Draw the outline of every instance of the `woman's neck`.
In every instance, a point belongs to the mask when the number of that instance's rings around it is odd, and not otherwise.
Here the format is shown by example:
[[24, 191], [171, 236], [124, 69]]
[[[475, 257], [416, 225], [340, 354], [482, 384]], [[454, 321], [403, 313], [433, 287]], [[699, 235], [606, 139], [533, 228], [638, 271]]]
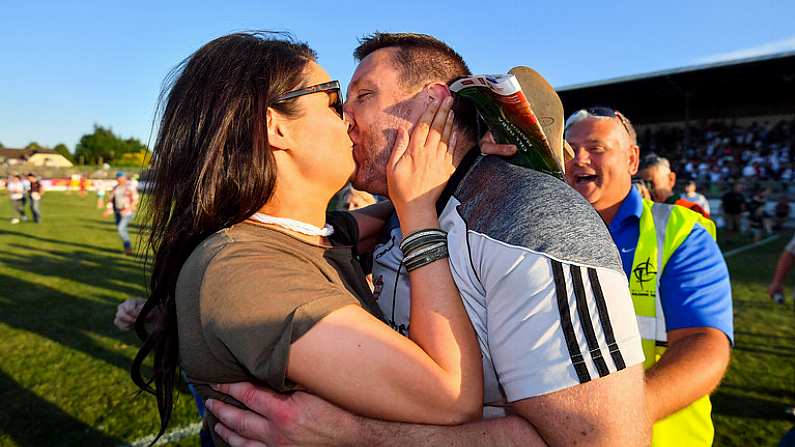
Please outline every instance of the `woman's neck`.
[[[293, 189], [277, 187], [269, 201], [258, 211], [269, 216], [291, 219], [321, 228], [326, 224], [326, 214], [328, 203], [331, 199], [331, 195], [303, 190], [298, 191]], [[311, 236], [284, 228], [285, 232], [310, 243], [323, 246], [328, 245], [328, 240], [321, 236]], [[270, 226], [279, 226], [271, 224], [266, 224]]]
[[293, 238], [321, 248], [331, 248], [333, 245], [327, 237], [304, 234], [276, 224], [259, 222], [251, 219], [253, 223], [267, 227], [275, 231], [283, 233]]
[[259, 212], [271, 216], [295, 220], [318, 227], [323, 227], [326, 222], [326, 205], [317, 206], [316, 204], [306, 203], [297, 203], [292, 206], [279, 206], [271, 201], [259, 210]]

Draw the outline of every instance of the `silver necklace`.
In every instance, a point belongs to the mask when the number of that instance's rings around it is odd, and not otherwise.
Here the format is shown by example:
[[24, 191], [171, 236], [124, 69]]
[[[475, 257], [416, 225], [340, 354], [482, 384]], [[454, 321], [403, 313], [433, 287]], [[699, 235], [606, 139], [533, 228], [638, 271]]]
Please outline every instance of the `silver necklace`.
[[303, 234], [313, 236], [327, 237], [332, 235], [334, 233], [334, 229], [331, 225], [326, 224], [321, 228], [311, 224], [292, 219], [273, 216], [262, 213], [256, 213], [250, 217], [260, 223], [277, 225], [283, 228]]

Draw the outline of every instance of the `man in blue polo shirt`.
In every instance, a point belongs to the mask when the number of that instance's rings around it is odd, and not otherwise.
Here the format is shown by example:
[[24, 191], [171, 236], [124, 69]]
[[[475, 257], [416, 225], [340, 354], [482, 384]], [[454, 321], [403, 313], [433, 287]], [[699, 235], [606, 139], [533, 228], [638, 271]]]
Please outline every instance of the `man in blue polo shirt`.
[[625, 116], [609, 108], [597, 107], [578, 111], [567, 120], [565, 137], [576, 155], [566, 165], [566, 180], [592, 204], [602, 217], [620, 251], [624, 271], [630, 280], [630, 287], [646, 355], [646, 395], [648, 414], [655, 423], [652, 441], [653, 446], [681, 445], [694, 446], [711, 445], [714, 436], [708, 395], [717, 387], [728, 365], [733, 334], [731, 290], [727, 267], [714, 238], [714, 225], [708, 220], [682, 207], [644, 201], [632, 184], [632, 177], [638, 170], [639, 150], [634, 129]]

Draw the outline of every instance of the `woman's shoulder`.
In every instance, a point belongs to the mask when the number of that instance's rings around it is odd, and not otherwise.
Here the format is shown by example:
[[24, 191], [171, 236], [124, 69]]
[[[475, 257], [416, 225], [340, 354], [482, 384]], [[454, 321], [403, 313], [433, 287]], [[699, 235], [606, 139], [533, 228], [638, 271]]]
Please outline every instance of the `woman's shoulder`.
[[247, 280], [254, 278], [260, 281], [271, 277], [300, 272], [306, 277], [321, 274], [324, 269], [322, 265], [326, 263], [323, 258], [324, 249], [296, 239], [281, 232], [248, 223], [242, 223], [219, 231], [206, 239], [198, 246], [185, 264], [186, 268], [199, 270], [204, 282], [216, 279], [228, 283], [230, 279]]
[[196, 246], [180, 268], [178, 277], [177, 292], [191, 290], [196, 289], [201, 281], [207, 268], [212, 261], [234, 241], [228, 233], [227, 229], [222, 229], [204, 239]]
[[275, 291], [283, 281], [274, 281], [280, 276], [290, 276], [291, 272], [303, 271], [304, 277], [313, 276], [310, 263], [303, 260], [296, 247], [290, 247], [290, 240], [284, 240], [265, 231], [258, 235], [245, 228], [241, 230], [234, 226], [220, 230], [204, 239], [191, 253], [180, 269], [177, 282], [177, 302], [192, 302], [197, 299], [203, 300], [226, 296], [228, 294], [248, 294], [261, 291], [261, 284], [269, 284], [269, 291]]
[[223, 230], [225, 239], [225, 253], [235, 252], [237, 256], [251, 256], [255, 257], [270, 256], [286, 257], [300, 259], [305, 259], [309, 257], [322, 257], [324, 251], [323, 247], [313, 245], [307, 242], [300, 240], [281, 231], [258, 224], [245, 221]]
[[342, 283], [334, 280], [333, 269], [322, 257], [323, 249], [297, 240], [280, 232], [248, 225], [242, 228], [235, 226], [218, 232], [209, 237], [198, 246], [180, 271], [177, 287], [177, 301], [192, 302], [197, 299], [201, 302], [202, 313], [215, 318], [248, 318], [254, 310], [252, 306], [265, 306], [263, 312], [283, 307], [294, 307], [333, 296], [354, 303], [355, 299], [346, 290]]

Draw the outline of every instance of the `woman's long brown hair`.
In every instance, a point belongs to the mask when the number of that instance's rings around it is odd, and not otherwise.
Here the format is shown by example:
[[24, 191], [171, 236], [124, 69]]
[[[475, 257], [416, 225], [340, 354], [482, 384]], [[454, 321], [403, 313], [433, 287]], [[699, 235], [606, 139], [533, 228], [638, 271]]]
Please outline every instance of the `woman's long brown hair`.
[[[137, 386], [156, 397], [160, 420], [159, 438], [166, 430], [172, 413], [179, 355], [175, 297], [177, 278], [184, 263], [201, 241], [221, 229], [243, 221], [261, 208], [271, 198], [276, 178], [276, 167], [268, 144], [266, 114], [268, 106], [288, 116], [298, 115], [294, 102], [272, 104], [272, 99], [298, 87], [302, 82], [307, 63], [317, 57], [306, 44], [292, 41], [287, 35], [267, 32], [247, 32], [224, 36], [209, 42], [177, 66], [166, 79], [159, 100], [160, 121], [149, 178], [151, 188], [144, 207], [146, 220], [149, 226], [147, 265], [151, 265], [149, 296], [136, 322], [136, 331], [144, 343], [133, 361], [131, 376]], [[145, 377], [142, 371], [143, 362], [151, 353], [154, 361], [152, 375]]]

